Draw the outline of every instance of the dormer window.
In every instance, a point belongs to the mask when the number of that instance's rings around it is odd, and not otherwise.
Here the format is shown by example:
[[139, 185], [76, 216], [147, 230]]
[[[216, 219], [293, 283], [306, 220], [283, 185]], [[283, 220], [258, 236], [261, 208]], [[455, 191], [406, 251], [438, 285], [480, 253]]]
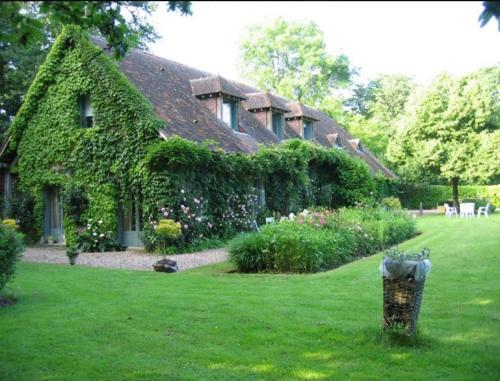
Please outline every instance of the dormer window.
[[359, 152], [363, 152], [363, 147], [359, 139], [353, 139], [349, 140], [349, 142], [354, 149]]
[[224, 98], [222, 104], [222, 119], [233, 131], [238, 131], [238, 102], [230, 99]]
[[313, 122], [311, 121], [304, 121], [303, 126], [303, 136], [305, 140], [313, 140]]
[[79, 100], [80, 106], [80, 121], [81, 127], [85, 128], [89, 128], [93, 127], [94, 123], [93, 122], [93, 109], [90, 101], [90, 97], [87, 95], [82, 95]]
[[278, 137], [279, 141], [283, 140], [284, 134], [284, 119], [283, 114], [273, 112], [272, 115], [272, 130], [274, 134]]

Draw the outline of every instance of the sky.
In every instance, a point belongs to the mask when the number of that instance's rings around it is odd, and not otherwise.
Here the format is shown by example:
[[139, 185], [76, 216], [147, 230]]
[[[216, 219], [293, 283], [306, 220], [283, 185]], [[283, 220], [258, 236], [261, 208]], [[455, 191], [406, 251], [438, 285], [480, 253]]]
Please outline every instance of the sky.
[[149, 47], [153, 54], [235, 80], [244, 80], [240, 73], [239, 44], [245, 33], [245, 27], [280, 17], [290, 20], [315, 22], [324, 33], [327, 49], [332, 55], [347, 54], [353, 66], [360, 68], [359, 81], [365, 81], [381, 74], [405, 74], [411, 76], [420, 84], [427, 84], [439, 73], [446, 71], [454, 75], [462, 75], [479, 68], [500, 63], [500, 33], [497, 22], [494, 18], [482, 29], [477, 19], [483, 9], [482, 2], [268, 2], [200, 2], [192, 1], [193, 16], [182, 16], [178, 13], [167, 13], [164, 6], [160, 6], [153, 18], [153, 24], [162, 38]]

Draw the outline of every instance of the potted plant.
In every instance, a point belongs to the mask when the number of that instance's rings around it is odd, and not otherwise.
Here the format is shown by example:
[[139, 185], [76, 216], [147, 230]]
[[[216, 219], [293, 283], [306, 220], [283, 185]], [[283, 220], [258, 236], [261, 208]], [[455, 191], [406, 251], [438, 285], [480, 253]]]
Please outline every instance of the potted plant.
[[72, 247], [67, 249], [66, 254], [69, 260], [70, 265], [74, 265], [76, 264], [76, 260], [79, 254], [80, 253], [78, 249], [74, 247]]
[[409, 252], [402, 252], [397, 248], [393, 248], [386, 251], [385, 255], [380, 267], [383, 277], [383, 298], [384, 318], [383, 322], [384, 328], [395, 327], [402, 327], [406, 329], [407, 335], [411, 336], [415, 331], [421, 304], [423, 292], [426, 276], [430, 270], [431, 264], [429, 257], [430, 250], [426, 247], [417, 253]]
[[50, 234], [47, 238], [47, 243], [50, 245], [54, 244], [54, 237], [51, 235]]

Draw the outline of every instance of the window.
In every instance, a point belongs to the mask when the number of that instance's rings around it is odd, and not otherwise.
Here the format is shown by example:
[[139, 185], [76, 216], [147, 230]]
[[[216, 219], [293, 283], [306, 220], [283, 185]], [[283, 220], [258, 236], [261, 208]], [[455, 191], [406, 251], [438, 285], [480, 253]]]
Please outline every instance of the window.
[[229, 127], [235, 131], [238, 131], [238, 105], [237, 101], [227, 99], [223, 99], [222, 115], [222, 119]]
[[313, 140], [313, 123], [309, 121], [304, 121], [304, 128], [303, 126], [304, 134], [304, 139], [309, 140]]
[[280, 113], [272, 113], [272, 131], [278, 138], [280, 142], [283, 139], [284, 135], [284, 124], [283, 115]]
[[81, 126], [85, 128], [89, 128], [93, 127], [93, 109], [90, 100], [89, 96], [85, 95], [80, 97], [80, 112]]

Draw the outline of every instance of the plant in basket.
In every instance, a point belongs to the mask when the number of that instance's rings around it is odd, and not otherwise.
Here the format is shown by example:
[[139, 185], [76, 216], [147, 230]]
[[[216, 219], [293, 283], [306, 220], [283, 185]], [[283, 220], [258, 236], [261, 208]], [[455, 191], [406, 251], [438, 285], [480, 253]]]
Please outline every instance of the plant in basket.
[[407, 335], [411, 336], [415, 331], [421, 304], [426, 275], [430, 272], [431, 264], [429, 257], [430, 251], [427, 247], [416, 253], [400, 251], [397, 247], [386, 251], [385, 255], [380, 267], [383, 277], [383, 286], [384, 328], [395, 327], [402, 327], [406, 330]]

